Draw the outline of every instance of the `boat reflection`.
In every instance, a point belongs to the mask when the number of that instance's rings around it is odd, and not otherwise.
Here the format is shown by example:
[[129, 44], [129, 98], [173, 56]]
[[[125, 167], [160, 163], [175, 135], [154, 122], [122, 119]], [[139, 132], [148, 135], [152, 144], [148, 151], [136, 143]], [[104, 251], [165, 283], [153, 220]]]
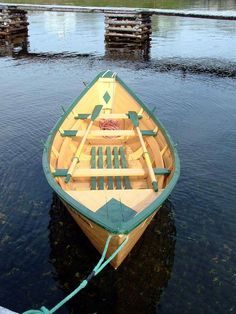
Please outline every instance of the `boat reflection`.
[[[163, 290], [167, 285], [170, 278], [174, 260], [175, 242], [176, 229], [175, 229], [172, 204], [168, 200], [153, 220], [147, 230], [126, 259], [116, 271], [109, 266], [100, 274], [90, 282], [88, 286], [83, 290], [66, 305], [70, 313], [154, 313]], [[62, 290], [67, 294], [77, 287], [81, 280], [85, 278], [99, 260], [100, 256], [87, 239], [68, 213], [66, 209], [58, 197], [54, 194], [50, 213], [49, 236], [51, 249], [50, 260], [56, 271], [55, 278], [59, 283]]]

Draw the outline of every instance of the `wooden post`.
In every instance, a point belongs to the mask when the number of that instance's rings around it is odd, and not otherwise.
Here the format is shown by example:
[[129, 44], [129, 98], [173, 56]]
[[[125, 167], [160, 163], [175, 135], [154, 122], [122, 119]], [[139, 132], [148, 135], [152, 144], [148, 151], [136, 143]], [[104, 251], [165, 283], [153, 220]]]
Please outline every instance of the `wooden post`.
[[27, 13], [25, 10], [21, 10], [12, 8], [11, 9], [7, 8], [3, 8], [1, 9], [0, 10], [0, 38], [2, 38], [13, 34], [22, 33], [26, 33], [28, 32], [28, 28]]
[[0, 37], [0, 55], [3, 56], [13, 56], [21, 54], [27, 54], [28, 52], [28, 34], [26, 33], [17, 33], [19, 34], [8, 35], [3, 38]]
[[151, 14], [147, 12], [141, 11], [133, 13], [120, 10], [121, 11], [105, 11], [105, 36], [106, 50], [107, 54], [118, 55], [119, 57], [127, 53], [130, 55], [131, 52], [133, 56], [143, 56], [145, 59], [148, 55], [150, 47], [150, 36], [152, 31], [151, 24]]

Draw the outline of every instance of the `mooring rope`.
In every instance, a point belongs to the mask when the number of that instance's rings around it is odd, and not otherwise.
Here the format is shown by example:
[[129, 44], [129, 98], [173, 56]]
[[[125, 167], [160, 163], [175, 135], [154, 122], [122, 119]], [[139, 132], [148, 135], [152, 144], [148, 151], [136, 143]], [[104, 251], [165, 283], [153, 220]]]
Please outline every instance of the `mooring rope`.
[[38, 310], [36, 310], [32, 309], [24, 312], [21, 314], [50, 314], [54, 313], [68, 301], [73, 297], [80, 291], [87, 286], [88, 282], [95, 276], [103, 270], [108, 263], [118, 254], [128, 241], [128, 234], [125, 239], [121, 244], [113, 253], [109, 258], [104, 261], [109, 245], [110, 242], [113, 236], [114, 235], [109, 235], [109, 236], [106, 241], [104, 249], [101, 257], [99, 261], [92, 271], [85, 280], [83, 280], [77, 288], [57, 304], [50, 310], [43, 306]]

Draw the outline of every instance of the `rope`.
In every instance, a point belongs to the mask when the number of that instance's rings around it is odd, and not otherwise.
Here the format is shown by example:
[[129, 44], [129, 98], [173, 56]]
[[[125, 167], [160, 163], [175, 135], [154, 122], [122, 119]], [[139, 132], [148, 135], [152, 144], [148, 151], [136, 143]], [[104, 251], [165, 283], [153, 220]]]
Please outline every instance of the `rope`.
[[120, 128], [119, 122], [117, 120], [107, 119], [101, 119], [99, 122], [99, 126], [101, 130], [119, 130]]
[[[117, 120], [107, 119], [101, 119], [99, 122], [99, 126], [101, 130], [119, 130], [120, 128], [119, 122]], [[104, 138], [111, 138], [111, 139], [115, 137], [118, 137], [116, 136], [104, 136]]]
[[99, 261], [95, 267], [94, 267], [92, 272], [90, 273], [86, 279], [82, 281], [78, 287], [61, 301], [57, 304], [50, 310], [43, 306], [38, 310], [36, 310], [32, 309], [22, 313], [23, 314], [50, 314], [54, 313], [68, 301], [73, 297], [80, 291], [87, 286], [88, 282], [105, 268], [105, 267], [121, 250], [126, 244], [128, 241], [128, 237], [127, 235], [125, 239], [121, 244], [113, 253], [109, 258], [105, 260], [105, 258], [109, 245], [110, 242], [113, 236], [111, 235], [110, 234], [106, 241], [104, 249], [101, 257]]

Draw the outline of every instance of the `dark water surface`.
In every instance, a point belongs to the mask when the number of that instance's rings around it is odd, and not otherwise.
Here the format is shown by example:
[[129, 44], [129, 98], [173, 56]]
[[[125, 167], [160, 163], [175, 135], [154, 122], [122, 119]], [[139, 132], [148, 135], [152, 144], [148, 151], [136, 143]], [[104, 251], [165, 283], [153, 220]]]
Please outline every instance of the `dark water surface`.
[[88, 82], [100, 71], [110, 69], [117, 72], [150, 108], [157, 108], [156, 113], [177, 143], [181, 162], [181, 178], [170, 198], [136, 247], [116, 272], [110, 266], [70, 303], [57, 313], [198, 313], [236, 313], [236, 242], [236, 168], [235, 164], [236, 148], [236, 22], [167, 17], [153, 17], [153, 37], [152, 46], [148, 60], [112, 59], [106, 54], [103, 41], [103, 16], [99, 14], [33, 13], [29, 14], [29, 45], [21, 53], [17, 50], [13, 53], [8, 49], [2, 50], [0, 60], [0, 171], [0, 305], [19, 312], [44, 305], [50, 308], [73, 289], [91, 270], [100, 257], [77, 227], [50, 189], [44, 177], [41, 164], [42, 148], [41, 140], [45, 139], [62, 112], [61, 105], [67, 106], [83, 89], [83, 81]]

